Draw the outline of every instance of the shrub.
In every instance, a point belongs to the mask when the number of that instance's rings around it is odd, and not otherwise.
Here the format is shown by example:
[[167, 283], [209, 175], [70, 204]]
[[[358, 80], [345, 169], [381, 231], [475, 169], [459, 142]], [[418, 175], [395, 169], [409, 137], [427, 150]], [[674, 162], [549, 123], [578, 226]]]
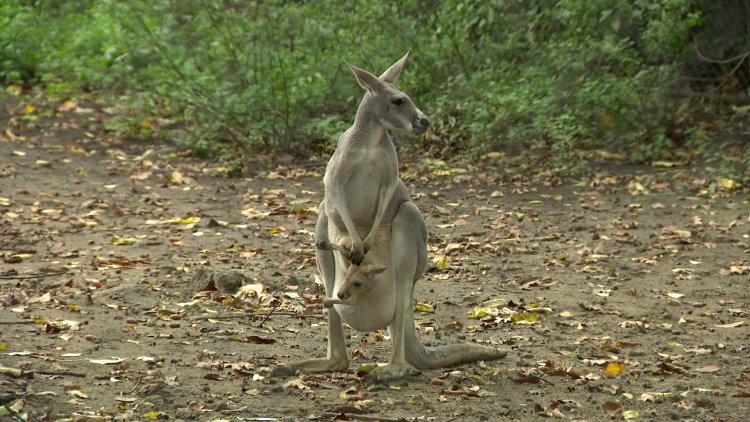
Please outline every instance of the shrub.
[[448, 0], [372, 2], [327, 1], [155, 0], [44, 1], [35, 3], [10, 0], [0, 7], [0, 76], [8, 81], [44, 82], [51, 91], [68, 91], [72, 86], [98, 92], [128, 106], [132, 116], [161, 116], [175, 137], [201, 154], [213, 154], [223, 149], [307, 151], [331, 144], [351, 120], [361, 93], [344, 64], [344, 59], [379, 72], [407, 50], [414, 50], [409, 69], [398, 82], [434, 120], [433, 147], [443, 155], [465, 150], [475, 157], [494, 149], [514, 151], [525, 159], [531, 153], [553, 172], [568, 172], [580, 169], [582, 151], [601, 148], [619, 151], [636, 161], [666, 157], [682, 142], [670, 131], [686, 114], [686, 105], [667, 96], [679, 79], [679, 67], [691, 30], [701, 24], [701, 16], [689, 0], [594, 0], [526, 1]]

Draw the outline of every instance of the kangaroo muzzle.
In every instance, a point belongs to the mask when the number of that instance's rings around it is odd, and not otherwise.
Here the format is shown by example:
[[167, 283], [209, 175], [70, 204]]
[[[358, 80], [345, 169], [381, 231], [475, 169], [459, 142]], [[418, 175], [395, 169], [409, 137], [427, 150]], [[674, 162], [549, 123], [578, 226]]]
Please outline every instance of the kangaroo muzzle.
[[336, 294], [339, 299], [344, 300], [348, 299], [351, 296], [348, 290], [340, 289]]
[[429, 119], [424, 115], [424, 114], [420, 113], [413, 119], [411, 123], [413, 132], [418, 135], [424, 134], [429, 127], [430, 123]]

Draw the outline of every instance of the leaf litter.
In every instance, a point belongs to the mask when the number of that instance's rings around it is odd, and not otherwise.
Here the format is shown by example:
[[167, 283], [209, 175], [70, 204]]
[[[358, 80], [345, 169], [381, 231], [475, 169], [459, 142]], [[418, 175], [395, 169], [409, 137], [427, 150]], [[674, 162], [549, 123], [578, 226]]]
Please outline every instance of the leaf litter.
[[[220, 163], [195, 161], [173, 147], [148, 149], [126, 143], [111, 132], [81, 129], [84, 118], [110, 118], [86, 97], [18, 103], [18, 115], [34, 116], [51, 109], [54, 118], [19, 121], [3, 129], [0, 154], [7, 159], [0, 171], [0, 293], [3, 388], [17, 395], [8, 407], [29, 420], [43, 419], [46, 405], [52, 415], [79, 420], [247, 419], [253, 417], [341, 417], [359, 413], [378, 418], [433, 418], [452, 413], [467, 418], [501, 414], [510, 419], [553, 417], [594, 420], [612, 417], [634, 420], [743, 418], [742, 402], [750, 395], [750, 378], [740, 363], [748, 359], [748, 347], [741, 341], [748, 310], [741, 281], [748, 273], [748, 188], [735, 179], [698, 176], [683, 162], [663, 161], [630, 174], [607, 167], [572, 182], [496, 170], [479, 162], [405, 162], [402, 174], [428, 224], [431, 262], [416, 286], [415, 317], [422, 340], [431, 345], [468, 341], [512, 348], [506, 360], [412, 372], [406, 380], [384, 388], [366, 384], [362, 379], [375, 362], [387, 361], [391, 343], [386, 332], [358, 333], [346, 329], [352, 363], [347, 373], [303, 374], [284, 380], [272, 380], [268, 371], [277, 364], [308, 356], [324, 356], [327, 331], [322, 288], [316, 277], [313, 238], [322, 169], [260, 160], [257, 175], [227, 179]], [[235, 289], [190, 287], [200, 268], [218, 272], [240, 270], [248, 279]], [[63, 173], [70, 175], [69, 183], [41, 183]], [[143, 120], [137, 124], [153, 128], [159, 122]]]

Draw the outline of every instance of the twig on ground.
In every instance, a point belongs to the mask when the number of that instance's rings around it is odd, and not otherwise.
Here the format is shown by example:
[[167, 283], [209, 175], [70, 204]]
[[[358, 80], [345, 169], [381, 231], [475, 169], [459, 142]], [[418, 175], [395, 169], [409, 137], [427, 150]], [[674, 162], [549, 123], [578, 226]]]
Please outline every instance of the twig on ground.
[[369, 421], [394, 422], [402, 422], [416, 419], [414, 418], [388, 418], [379, 416], [363, 415], [348, 413], [323, 412], [321, 416], [334, 418], [343, 415], [347, 418], [356, 420]]
[[25, 324], [36, 324], [37, 322], [33, 320], [24, 320], [16, 321], [4, 320], [0, 320], [0, 325], [6, 325]]
[[49, 375], [54, 376], [58, 375], [67, 376], [79, 377], [84, 378], [88, 376], [84, 373], [80, 373], [71, 371], [56, 371], [38, 370], [33, 370], [28, 372], [43, 375]]
[[13, 418], [13, 419], [17, 421], [24, 422], [26, 421], [26, 419], [6, 404], [3, 404], [3, 406]]
[[266, 316], [257, 326], [257, 328], [261, 328], [263, 325], [270, 317], [276, 310], [278, 307], [280, 302], [279, 301], [275, 301], [273, 308], [270, 311]]
[[[213, 319], [217, 320], [230, 319], [238, 319], [242, 318], [247, 317], [253, 318], [262, 316], [259, 314], [249, 313], [251, 314], [242, 313], [244, 314], [205, 314], [196, 316], [191, 319], [198, 320], [206, 320]], [[311, 315], [301, 314], [296, 312], [290, 311], [276, 311], [272, 314], [279, 316], [292, 316], [300, 318], [322, 318], [325, 316], [321, 314]], [[267, 314], [264, 319], [267, 319], [271, 314]]]
[[62, 272], [52, 273], [38, 273], [31, 275], [4, 275], [0, 276], [0, 280], [17, 280], [32, 279], [50, 277], [62, 275], [67, 273], [67, 270]]

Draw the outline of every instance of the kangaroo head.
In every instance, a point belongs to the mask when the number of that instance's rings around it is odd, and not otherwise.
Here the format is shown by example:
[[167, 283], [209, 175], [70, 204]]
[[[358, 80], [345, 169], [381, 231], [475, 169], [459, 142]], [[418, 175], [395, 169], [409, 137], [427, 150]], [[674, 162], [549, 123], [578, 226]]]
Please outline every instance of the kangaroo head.
[[388, 129], [399, 130], [419, 135], [425, 132], [429, 126], [429, 120], [408, 95], [398, 89], [393, 83], [401, 72], [407, 60], [409, 53], [407, 52], [404, 56], [385, 71], [379, 78], [363, 69], [347, 63], [354, 73], [358, 82], [367, 92], [361, 103], [358, 113], [368, 113], [370, 118], [377, 120]]
[[345, 271], [342, 282], [336, 294], [339, 299], [345, 300], [352, 296], [362, 295], [374, 287], [377, 282], [376, 276], [385, 271], [388, 267], [380, 266], [366, 261], [359, 265], [350, 264]]

